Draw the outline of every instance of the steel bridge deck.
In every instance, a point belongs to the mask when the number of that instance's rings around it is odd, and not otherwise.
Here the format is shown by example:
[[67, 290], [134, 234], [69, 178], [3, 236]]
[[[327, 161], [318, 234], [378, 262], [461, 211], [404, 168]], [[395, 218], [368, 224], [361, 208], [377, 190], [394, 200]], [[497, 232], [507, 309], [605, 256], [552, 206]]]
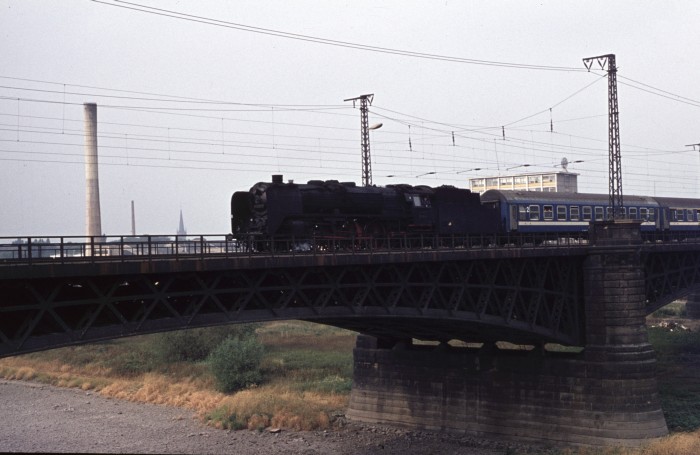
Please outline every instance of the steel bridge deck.
[[[0, 262], [0, 356], [117, 337], [202, 326], [280, 319], [303, 319], [337, 326], [381, 337], [479, 342], [504, 340], [526, 344], [557, 343], [582, 346], [585, 339], [582, 264], [588, 254], [606, 248], [570, 240], [542, 245], [504, 243], [498, 247], [447, 246], [418, 249], [369, 249], [354, 251], [297, 251], [293, 248], [274, 253], [255, 253], [206, 242], [201, 238], [197, 247], [162, 249], [163, 245], [153, 244], [142, 249], [150, 254], [100, 255], [56, 258], [27, 255]], [[646, 244], [638, 246], [639, 256], [645, 267], [648, 313], [685, 294], [700, 280], [700, 242]]]

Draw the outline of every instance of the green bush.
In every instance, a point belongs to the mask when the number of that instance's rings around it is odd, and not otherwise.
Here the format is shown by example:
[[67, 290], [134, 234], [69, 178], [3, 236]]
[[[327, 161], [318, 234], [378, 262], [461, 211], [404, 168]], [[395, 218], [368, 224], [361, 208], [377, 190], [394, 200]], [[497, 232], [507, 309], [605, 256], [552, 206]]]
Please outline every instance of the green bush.
[[257, 327], [253, 324], [234, 325], [189, 329], [159, 334], [154, 341], [154, 349], [155, 357], [162, 363], [168, 363], [182, 361], [198, 361], [205, 360], [217, 346], [229, 337], [248, 337], [253, 334]]
[[263, 345], [253, 336], [246, 337], [229, 337], [212, 351], [208, 359], [209, 364], [218, 386], [219, 390], [225, 393], [230, 393], [258, 383], [262, 377], [260, 366], [264, 351]]
[[119, 376], [132, 377], [151, 371], [153, 366], [151, 360], [147, 354], [140, 350], [135, 350], [133, 351], [128, 351], [109, 358], [109, 360], [105, 364], [110, 367], [113, 373]]

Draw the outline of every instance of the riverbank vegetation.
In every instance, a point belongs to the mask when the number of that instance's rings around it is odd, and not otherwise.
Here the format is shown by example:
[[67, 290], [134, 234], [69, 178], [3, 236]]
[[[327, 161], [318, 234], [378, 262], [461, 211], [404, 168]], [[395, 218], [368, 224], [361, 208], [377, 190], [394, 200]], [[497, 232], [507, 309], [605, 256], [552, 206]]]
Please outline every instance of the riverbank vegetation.
[[[303, 430], [326, 429], [338, 423], [347, 405], [352, 377], [352, 350], [355, 334], [341, 329], [298, 321], [285, 321], [256, 325], [239, 325], [194, 329], [185, 331], [141, 336], [39, 352], [0, 360], [0, 377], [36, 381], [53, 385], [99, 391], [102, 395], [129, 400], [182, 407], [193, 410], [203, 419], [218, 428], [261, 428], [272, 426]], [[259, 357], [257, 374], [243, 379], [242, 385], [221, 384], [216, 374], [217, 368], [224, 368], [224, 375], [231, 374], [222, 363], [236, 354], [229, 345], [227, 351], [215, 350], [230, 339], [256, 340], [261, 349], [248, 342], [245, 349]]]

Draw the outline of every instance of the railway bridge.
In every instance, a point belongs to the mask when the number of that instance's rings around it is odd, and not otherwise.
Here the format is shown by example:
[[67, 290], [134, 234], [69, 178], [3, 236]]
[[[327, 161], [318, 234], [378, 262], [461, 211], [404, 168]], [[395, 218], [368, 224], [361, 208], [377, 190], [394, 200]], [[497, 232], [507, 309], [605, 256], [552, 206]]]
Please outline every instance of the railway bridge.
[[[348, 416], [354, 419], [499, 438], [599, 445], [634, 445], [668, 433], [657, 392], [654, 352], [648, 342], [644, 317], [668, 303], [694, 293], [700, 281], [700, 239], [662, 239], [642, 242], [638, 224], [630, 223], [594, 224], [589, 238], [560, 238], [531, 243], [524, 239], [444, 239], [406, 248], [389, 243], [323, 251], [299, 245], [267, 252], [224, 238], [167, 239], [91, 238], [78, 242], [62, 238], [57, 241], [0, 239], [0, 357], [106, 339], [185, 328], [282, 319], [301, 319], [345, 328], [360, 332], [354, 352], [354, 377]], [[432, 340], [440, 343], [426, 346], [412, 340]]]

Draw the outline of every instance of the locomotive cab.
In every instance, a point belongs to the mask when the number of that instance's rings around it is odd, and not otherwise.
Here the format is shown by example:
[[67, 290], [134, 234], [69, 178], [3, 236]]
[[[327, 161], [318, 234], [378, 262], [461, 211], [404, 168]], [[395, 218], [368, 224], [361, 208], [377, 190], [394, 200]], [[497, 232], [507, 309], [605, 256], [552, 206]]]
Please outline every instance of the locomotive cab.
[[253, 214], [252, 209], [252, 196], [250, 192], [235, 192], [231, 199], [231, 231], [234, 235], [239, 232], [247, 232], [250, 228], [251, 218]]

